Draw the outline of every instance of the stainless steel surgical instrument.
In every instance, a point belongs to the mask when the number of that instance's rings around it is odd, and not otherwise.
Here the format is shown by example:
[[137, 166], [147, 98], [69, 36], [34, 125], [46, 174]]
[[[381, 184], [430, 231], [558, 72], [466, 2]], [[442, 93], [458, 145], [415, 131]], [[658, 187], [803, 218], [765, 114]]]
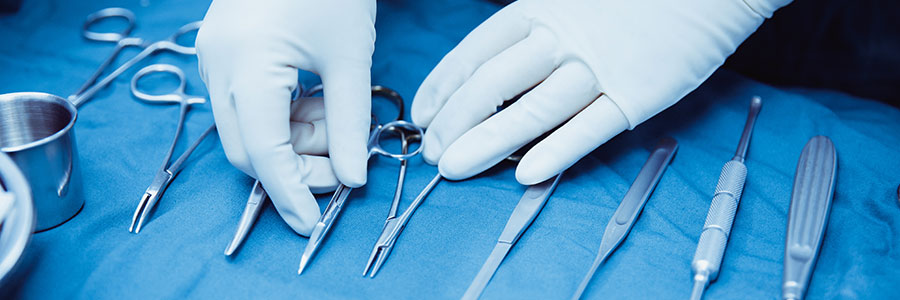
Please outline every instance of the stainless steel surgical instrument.
[[267, 196], [266, 192], [263, 187], [260, 181], [256, 180], [254, 183], [244, 210], [241, 215], [237, 229], [232, 240], [229, 244], [224, 253], [227, 256], [231, 256], [242, 243], [249, 232], [260, 212]]
[[500, 265], [514, 245], [525, 231], [531, 224], [544, 206], [547, 200], [555, 189], [563, 174], [559, 174], [543, 182], [528, 187], [516, 206], [506, 224], [496, 244], [491, 253], [464, 294], [462, 299], [478, 299]]
[[[233, 238], [224, 252], [226, 256], [232, 255], [243, 242], [248, 234], [265, 202], [267, 195], [261, 183], [257, 179], [254, 183]], [[373, 97], [378, 96], [383, 97], [393, 102], [397, 107], [398, 113], [394, 120], [398, 120], [402, 118], [405, 110], [405, 104], [403, 99], [398, 93], [391, 89], [380, 85], [373, 85], [371, 88]], [[292, 96], [295, 100], [300, 97], [310, 97], [322, 91], [323, 85], [319, 84], [308, 90], [304, 89], [302, 84], [299, 83]], [[372, 119], [374, 124], [378, 123], [377, 118], [373, 112]], [[406, 160], [401, 160], [401, 167], [405, 169]], [[406, 155], [406, 152], [401, 153]]]
[[608, 223], [603, 235], [598, 253], [589, 271], [579, 285], [572, 297], [573, 300], [580, 299], [598, 268], [625, 239], [639, 216], [645, 204], [651, 195], [677, 150], [678, 145], [676, 140], [667, 137], [660, 140], [654, 151], [650, 155]]
[[[74, 95], [67, 99], [77, 106], [88, 99], [124, 72], [153, 53], [160, 50], [166, 50], [188, 55], [196, 55], [196, 49], [192, 46], [184, 46], [177, 43], [178, 38], [188, 33], [198, 30], [202, 21], [192, 22], [184, 25], [168, 38], [151, 43], [140, 38], [128, 37], [135, 24], [134, 14], [125, 8], [107, 8], [89, 15], [83, 29], [84, 36], [88, 39], [97, 41], [116, 42], [116, 47], [112, 53]], [[90, 31], [89, 27], [93, 24], [108, 18], [123, 18], [129, 22], [127, 28], [119, 33], [101, 33]], [[97, 83], [92, 86], [99, 77], [116, 59], [123, 49], [131, 46], [144, 48], [139, 53], [125, 62]]]
[[[423, 199], [416, 199], [398, 219], [397, 213], [402, 193], [407, 165], [406, 161], [402, 161], [397, 185], [390, 209], [382, 231], [374, 246], [366, 265], [363, 275], [366, 276], [374, 277], [384, 262], [393, 246], [397, 236], [405, 225], [412, 213], [416, 209]], [[409, 144], [413, 140], [419, 140], [423, 137], [420, 135], [411, 135], [401, 131], [401, 153], [407, 153]]]
[[747, 119], [734, 157], [723, 166], [697, 248], [691, 265], [694, 283], [691, 296], [692, 300], [701, 300], [704, 291], [709, 282], [717, 277], [725, 250], [735, 215], [741, 196], [747, 174], [747, 170], [744, 161], [749, 145], [751, 134], [762, 104], [760, 97], [752, 97]]
[[[187, 95], [185, 91], [186, 81], [182, 70], [172, 65], [164, 64], [154, 64], [139, 70], [131, 80], [131, 92], [137, 98], [144, 101], [163, 103], [170, 103], [174, 102], [179, 104], [179, 117], [174, 138], [166, 154], [164, 162], [157, 172], [152, 182], [143, 195], [133, 216], [129, 232], [139, 233], [143, 224], [150, 212], [176, 175], [182, 168], [185, 161], [206, 136], [215, 129], [215, 124], [209, 127], [180, 155], [176, 161], [169, 164], [183, 129], [189, 106], [193, 104], [201, 104], [206, 101], [204, 97]], [[147, 75], [160, 72], [173, 74], [179, 78], [179, 86], [169, 94], [157, 95], [148, 94], [138, 89], [138, 83], [141, 78]]]
[[[133, 12], [127, 9], [118, 7], [109, 7], [98, 11], [88, 15], [82, 29], [82, 33], [85, 38], [92, 41], [109, 42], [116, 43], [116, 46], [111, 54], [101, 64], [98, 68], [78, 90], [75, 94], [79, 94], [88, 89], [116, 59], [121, 51], [127, 47], [145, 47], [148, 43], [141, 38], [129, 37], [136, 24], [136, 18]], [[119, 32], [97, 32], [90, 30], [91, 26], [104, 20], [118, 18], [124, 19], [127, 23], [126, 27]]]
[[383, 264], [393, 248], [396, 242], [412, 215], [436, 185], [440, 182], [443, 177], [438, 173], [426, 186], [403, 213], [398, 218], [389, 218], [386, 222], [381, 234], [378, 239], [368, 261], [363, 275], [369, 274], [373, 277]]
[[[320, 218], [314, 226], [308, 242], [302, 254], [298, 271], [298, 275], [302, 273], [313, 256], [316, 252], [340, 213], [347, 198], [353, 189], [342, 184], [341, 183], [335, 192]], [[407, 134], [417, 134], [424, 137], [424, 130], [413, 124], [402, 120], [398, 120], [382, 125], [378, 125], [371, 131], [368, 143], [369, 157], [378, 154], [400, 160], [406, 160], [418, 154], [422, 148], [421, 146], [412, 152], [404, 154], [397, 154], [386, 151], [380, 145], [381, 134], [388, 132], [397, 132], [402, 130], [408, 132]]]
[[801, 154], [796, 171], [787, 226], [782, 293], [782, 298], [788, 300], [798, 300], [804, 298], [805, 293], [814, 269], [827, 224], [834, 191], [837, 160], [834, 146], [830, 139], [824, 136], [815, 136], [807, 143]]

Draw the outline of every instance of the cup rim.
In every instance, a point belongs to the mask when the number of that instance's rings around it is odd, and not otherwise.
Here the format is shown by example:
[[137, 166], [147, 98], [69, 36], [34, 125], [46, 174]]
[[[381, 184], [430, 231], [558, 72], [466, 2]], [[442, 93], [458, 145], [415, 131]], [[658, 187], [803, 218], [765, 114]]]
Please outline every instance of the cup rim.
[[40, 92], [16, 92], [12, 93], [0, 94], [0, 102], [15, 101], [22, 99], [41, 101], [57, 104], [68, 110], [71, 116], [70, 120], [64, 127], [53, 134], [31, 142], [19, 145], [6, 147], [0, 147], [0, 152], [13, 153], [31, 149], [51, 142], [56, 140], [61, 136], [66, 134], [72, 129], [77, 118], [77, 109], [71, 102], [61, 97], [52, 94]]

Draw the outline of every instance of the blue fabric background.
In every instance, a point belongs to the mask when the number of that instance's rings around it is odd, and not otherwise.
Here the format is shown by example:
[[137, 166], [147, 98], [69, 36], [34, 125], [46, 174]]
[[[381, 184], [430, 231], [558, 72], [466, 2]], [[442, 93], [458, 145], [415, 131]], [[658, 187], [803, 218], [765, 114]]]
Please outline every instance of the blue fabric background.
[[[658, 116], [591, 153], [568, 171], [547, 205], [498, 270], [483, 296], [489, 299], [561, 299], [569, 297], [596, 255], [602, 231], [658, 138], [668, 135], [680, 141], [679, 151], [628, 238], [596, 275], [586, 295], [592, 298], [637, 299], [686, 299], [691, 286], [689, 266], [721, 166], [734, 152], [751, 95], [762, 95], [764, 103], [746, 163], [750, 172], [720, 276], [707, 290], [707, 299], [774, 299], [780, 294], [786, 220], [794, 171], [801, 150], [810, 137], [821, 134], [831, 137], [838, 151], [839, 169], [831, 216], [816, 271], [808, 293], [810, 299], [900, 299], [900, 208], [895, 197], [900, 178], [900, 111], [880, 103], [826, 90], [775, 88], [722, 70], [692, 94]], [[133, 210], [158, 167], [174, 130], [178, 107], [137, 102], [127, 91], [133, 69], [80, 109], [76, 130], [85, 183], [86, 205], [77, 217], [58, 228], [35, 235], [29, 250], [32, 257], [13, 294], [22, 299], [53, 299], [260, 298], [451, 299], [460, 297], [488, 255], [524, 188], [514, 180], [514, 166], [506, 162], [465, 182], [441, 182], [414, 216], [376, 279], [361, 277], [368, 254], [379, 233], [393, 193], [398, 164], [388, 159], [371, 159], [368, 186], [354, 191], [339, 221], [303, 277], [295, 274], [305, 239], [290, 231], [269, 204], [237, 256], [228, 259], [221, 254], [230, 240], [253, 181], [228, 164], [217, 138], [208, 139], [195, 153], [164, 196], [140, 235], [126, 232]], [[140, 19], [134, 34], [151, 39], [163, 38], [185, 23], [203, 18], [207, 1], [67, 1], [26, 1], [20, 13], [0, 16], [0, 92], [43, 91], [64, 96], [76, 89], [110, 51], [112, 45], [83, 40], [79, 32], [85, 15], [103, 7], [122, 6], [132, 9]], [[499, 8], [491, 3], [473, 1], [407, 1], [379, 2], [373, 81], [396, 89], [409, 101], [428, 72], [464, 35]], [[196, 58], [161, 53], [145, 63], [166, 62], [181, 66], [188, 72], [188, 93], [206, 94], [197, 72]], [[404, 197], [403, 208], [437, 171], [417, 158], [411, 162]], [[183, 144], [192, 140], [213, 120], [208, 104], [191, 109]], [[321, 195], [320, 204], [323, 208], [330, 195]]]

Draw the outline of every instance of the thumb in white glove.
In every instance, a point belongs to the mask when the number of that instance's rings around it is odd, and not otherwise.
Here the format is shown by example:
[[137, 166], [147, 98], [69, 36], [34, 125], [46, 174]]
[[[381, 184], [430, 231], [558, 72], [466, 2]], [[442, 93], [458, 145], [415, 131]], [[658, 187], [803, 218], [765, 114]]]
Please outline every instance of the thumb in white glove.
[[[784, 0], [693, 0], [689, 1], [521, 0], [502, 9], [474, 30], [435, 67], [418, 90], [411, 111], [414, 122], [428, 128], [423, 143], [426, 162], [438, 164], [441, 174], [450, 179], [463, 179], [482, 172], [537, 137], [561, 124], [559, 128], [525, 154], [516, 170], [518, 182], [528, 185], [538, 183], [563, 170], [625, 129], [631, 129], [674, 103], [699, 85], [775, 10], [789, 2]], [[528, 91], [515, 103], [495, 115], [496, 107], [524, 91]]]
[[[375, 0], [340, 1], [284, 0], [259, 1], [217, 0], [210, 6], [196, 40], [201, 76], [208, 87], [218, 130], [226, 154], [230, 162], [245, 173], [260, 180], [284, 220], [299, 234], [308, 235], [319, 216], [319, 208], [309, 188], [321, 191], [335, 188], [335, 177], [348, 186], [357, 187], [366, 183], [366, 145], [370, 114], [370, 69], [375, 37]], [[290, 95], [296, 84], [299, 68], [321, 75], [324, 87], [324, 106], [314, 100], [304, 99], [294, 104], [293, 120]], [[326, 151], [330, 158], [300, 154], [324, 155]]]

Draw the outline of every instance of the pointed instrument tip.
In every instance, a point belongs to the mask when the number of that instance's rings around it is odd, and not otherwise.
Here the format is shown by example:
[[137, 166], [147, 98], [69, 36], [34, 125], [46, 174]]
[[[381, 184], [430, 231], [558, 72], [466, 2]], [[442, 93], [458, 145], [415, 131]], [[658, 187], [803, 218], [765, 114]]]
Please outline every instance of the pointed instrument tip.
[[303, 275], [302, 274], [309, 261], [309, 256], [307, 255], [303, 255], [301, 258], [301, 260], [297, 274], [299, 275]]

